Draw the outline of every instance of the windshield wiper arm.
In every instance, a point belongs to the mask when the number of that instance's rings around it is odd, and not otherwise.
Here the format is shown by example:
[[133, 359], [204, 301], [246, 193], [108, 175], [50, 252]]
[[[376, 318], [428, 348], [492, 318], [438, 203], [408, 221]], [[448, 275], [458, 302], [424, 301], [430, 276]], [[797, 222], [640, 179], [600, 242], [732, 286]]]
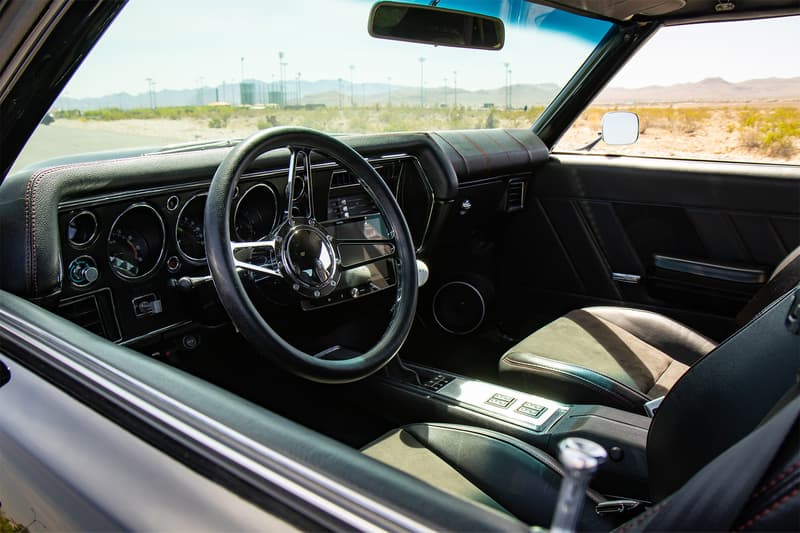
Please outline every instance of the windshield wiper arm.
[[200, 150], [204, 150], [234, 146], [242, 141], [244, 139], [223, 139], [219, 140], [184, 143], [176, 145], [169, 145], [155, 152], [149, 153], [145, 155], [166, 154], [186, 152]]

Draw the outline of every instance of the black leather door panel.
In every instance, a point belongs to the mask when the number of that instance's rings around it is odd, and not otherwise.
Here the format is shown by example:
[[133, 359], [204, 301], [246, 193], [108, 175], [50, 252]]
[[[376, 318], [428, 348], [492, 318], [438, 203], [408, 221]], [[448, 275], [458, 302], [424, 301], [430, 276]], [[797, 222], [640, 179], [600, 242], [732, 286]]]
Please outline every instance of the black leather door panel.
[[[723, 338], [735, 330], [734, 316], [760, 285], [679, 272], [655, 266], [656, 255], [771, 273], [780, 260], [800, 244], [800, 167], [697, 162], [583, 155], [556, 156], [538, 170], [528, 193], [527, 211], [516, 214], [506, 238], [504, 268], [498, 291], [503, 329], [518, 338], [576, 306], [601, 304], [622, 305], [656, 310], [714, 337]], [[520, 271], [528, 274], [526, 282], [519, 285]]]

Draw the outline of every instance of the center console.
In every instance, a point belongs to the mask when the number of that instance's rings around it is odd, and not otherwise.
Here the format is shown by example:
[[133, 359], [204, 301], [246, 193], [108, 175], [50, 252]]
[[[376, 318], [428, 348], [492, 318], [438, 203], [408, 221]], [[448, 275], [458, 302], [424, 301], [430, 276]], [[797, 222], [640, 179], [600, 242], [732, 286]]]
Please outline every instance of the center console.
[[599, 405], [569, 405], [506, 387], [423, 366], [399, 362], [391, 364], [381, 379], [380, 394], [390, 396], [387, 400], [403, 406], [398, 412], [406, 413], [407, 418], [395, 421], [402, 424], [418, 421], [456, 423], [487, 428], [508, 434], [546, 451], [554, 457], [558, 457], [557, 444], [566, 437], [581, 437], [590, 439], [606, 447], [610, 459], [600, 470], [593, 483], [594, 487], [604, 493], [642, 500], [648, 500], [646, 444], [651, 418], [641, 415]]

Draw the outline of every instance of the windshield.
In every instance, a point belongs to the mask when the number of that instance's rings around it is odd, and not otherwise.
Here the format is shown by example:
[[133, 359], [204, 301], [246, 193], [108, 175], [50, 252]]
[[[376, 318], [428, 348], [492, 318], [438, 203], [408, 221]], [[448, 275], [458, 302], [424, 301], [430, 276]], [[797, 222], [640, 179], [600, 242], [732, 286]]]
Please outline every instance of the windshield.
[[351, 0], [312, 1], [214, 0], [133, 0], [113, 23], [54, 104], [15, 164], [15, 170], [44, 160], [73, 154], [140, 147], [163, 147], [170, 144], [244, 138], [259, 129], [282, 125], [301, 125], [336, 134], [512, 127], [529, 127], [614, 25], [519, 0], [497, 1], [441, 1], [438, 6], [500, 17], [507, 27], [504, 49], [496, 51], [444, 47], [376, 39], [368, 35], [367, 24], [373, 1]]

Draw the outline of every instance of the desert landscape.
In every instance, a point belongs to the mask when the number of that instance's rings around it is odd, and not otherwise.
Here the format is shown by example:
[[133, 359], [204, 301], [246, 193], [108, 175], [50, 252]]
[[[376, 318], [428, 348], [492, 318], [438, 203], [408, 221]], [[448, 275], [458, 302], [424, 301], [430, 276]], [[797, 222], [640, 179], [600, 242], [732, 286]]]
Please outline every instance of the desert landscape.
[[[461, 105], [432, 102], [424, 107], [411, 104], [391, 105], [377, 97], [360, 105], [344, 106], [313, 103], [315, 95], [307, 95], [307, 104], [281, 107], [273, 105], [232, 105], [220, 102], [203, 105], [180, 105], [149, 108], [87, 107], [86, 102], [68, 102], [77, 107], [52, 111], [55, 122], [38, 130], [16, 164], [16, 168], [47, 158], [66, 154], [140, 146], [158, 147], [175, 143], [243, 138], [260, 129], [284, 125], [301, 125], [337, 134], [489, 128], [528, 128], [544, 110], [541, 100], [545, 86], [513, 86], [512, 109], [504, 109], [491, 103], [475, 104], [489, 95], [460, 94]], [[637, 143], [629, 146], [609, 146], [599, 142], [591, 153], [637, 155], [696, 159], [800, 164], [800, 78], [755, 80], [733, 83], [714, 78], [695, 83], [632, 89], [608, 88], [597, 97], [594, 104], [585, 110], [555, 147], [556, 151], [576, 151], [597, 138], [603, 113], [614, 110], [634, 111], [640, 116], [640, 137]], [[326, 93], [316, 98], [333, 99]]]

